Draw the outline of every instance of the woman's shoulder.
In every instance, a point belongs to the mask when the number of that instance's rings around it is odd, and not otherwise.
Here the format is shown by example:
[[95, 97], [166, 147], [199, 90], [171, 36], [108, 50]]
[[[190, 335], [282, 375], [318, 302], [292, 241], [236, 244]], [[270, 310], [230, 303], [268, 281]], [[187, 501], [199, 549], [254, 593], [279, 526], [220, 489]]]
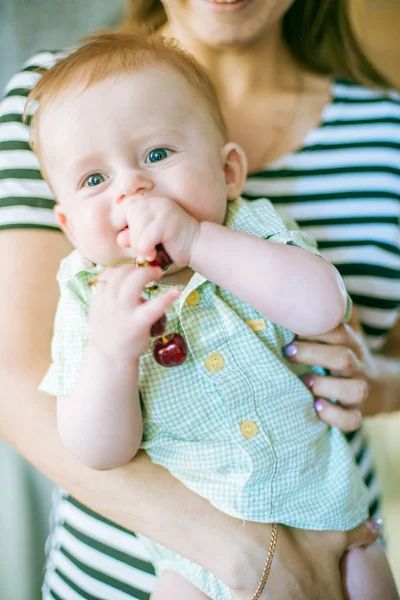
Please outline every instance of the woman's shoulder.
[[50, 68], [61, 58], [65, 56], [65, 52], [59, 51], [40, 51], [27, 60], [20, 70], [12, 77], [6, 85], [0, 107], [0, 124], [9, 123], [22, 122], [22, 116], [24, 113], [27, 97], [34, 86], [43, 73]]
[[329, 141], [332, 136], [336, 143], [348, 148], [351, 143], [355, 147], [374, 148], [376, 152], [380, 150], [386, 151], [390, 148], [392, 152], [391, 156], [398, 167], [400, 147], [400, 94], [394, 90], [390, 90], [368, 87], [342, 79], [336, 79], [332, 89], [332, 100], [325, 110], [324, 127], [325, 131], [321, 131], [321, 135], [326, 135]]
[[29, 144], [30, 138], [29, 126], [23, 119], [27, 96], [44, 71], [51, 67], [67, 53], [63, 51], [41, 51], [32, 56], [23, 66], [21, 70], [12, 77], [6, 86], [4, 96], [0, 104], [0, 229], [35, 228], [58, 229], [52, 209], [54, 205], [54, 197], [47, 183], [42, 179], [38, 161]]
[[335, 80], [333, 90], [333, 102], [340, 105], [347, 106], [350, 111], [351, 106], [359, 110], [364, 106], [364, 112], [379, 118], [380, 117], [387, 118], [392, 117], [395, 121], [400, 122], [400, 92], [390, 89], [374, 88], [365, 86], [343, 79], [339, 78]]
[[7, 83], [4, 90], [4, 98], [20, 95], [26, 97], [29, 92], [33, 87], [43, 72], [51, 68], [60, 59], [66, 55], [69, 51], [51, 50], [43, 50], [36, 53], [24, 63], [22, 67]]

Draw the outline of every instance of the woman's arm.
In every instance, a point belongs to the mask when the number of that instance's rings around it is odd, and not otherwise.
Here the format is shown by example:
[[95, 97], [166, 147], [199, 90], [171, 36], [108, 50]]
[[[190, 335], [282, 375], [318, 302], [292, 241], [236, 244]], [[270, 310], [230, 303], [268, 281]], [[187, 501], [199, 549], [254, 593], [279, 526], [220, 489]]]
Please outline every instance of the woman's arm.
[[[237, 594], [236, 599], [247, 600], [257, 587], [265, 559], [271, 530], [270, 526], [250, 523], [244, 527], [241, 521], [219, 512], [206, 501], [189, 490], [162, 468], [153, 464], [145, 453], [141, 452], [125, 467], [105, 472], [93, 471], [83, 466], [64, 449], [57, 432], [55, 400], [37, 391], [37, 387], [50, 362], [50, 345], [54, 315], [58, 294], [55, 276], [60, 260], [71, 248], [59, 233], [42, 230], [10, 230], [0, 232], [0, 265], [2, 276], [0, 300], [0, 329], [3, 333], [0, 348], [0, 434], [36, 467], [86, 505], [126, 528], [138, 531], [202, 565], [224, 581]], [[350, 535], [330, 532], [320, 533], [317, 540], [315, 533], [281, 528], [271, 581], [293, 593], [297, 600], [309, 600], [315, 589], [328, 583], [335, 589], [338, 576], [331, 564], [349, 543], [371, 543], [379, 534], [363, 526]]]

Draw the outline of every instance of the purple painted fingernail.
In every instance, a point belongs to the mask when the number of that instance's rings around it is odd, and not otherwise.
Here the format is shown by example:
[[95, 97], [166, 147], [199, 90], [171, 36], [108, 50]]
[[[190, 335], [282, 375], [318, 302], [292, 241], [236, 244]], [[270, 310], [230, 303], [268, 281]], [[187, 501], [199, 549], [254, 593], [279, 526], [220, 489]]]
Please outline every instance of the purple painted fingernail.
[[317, 399], [314, 403], [314, 410], [315, 408], [316, 412], [320, 412], [323, 410], [324, 406], [323, 400], [321, 399]]
[[292, 343], [282, 348], [282, 352], [284, 357], [289, 358], [293, 357], [296, 355], [297, 351], [297, 345], [294, 343]]
[[368, 519], [365, 523], [372, 532], [376, 533], [380, 531], [382, 529], [383, 523], [382, 519]]
[[311, 375], [304, 375], [300, 377], [300, 378], [305, 386], [310, 389], [311, 389], [315, 382], [315, 378]]

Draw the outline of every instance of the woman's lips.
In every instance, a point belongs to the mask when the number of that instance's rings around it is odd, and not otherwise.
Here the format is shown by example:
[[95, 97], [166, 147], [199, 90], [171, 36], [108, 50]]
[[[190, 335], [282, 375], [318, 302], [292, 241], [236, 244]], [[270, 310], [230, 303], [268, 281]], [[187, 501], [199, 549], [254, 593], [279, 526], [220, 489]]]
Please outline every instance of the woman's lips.
[[209, 5], [215, 10], [219, 12], [235, 12], [243, 9], [253, 2], [253, 0], [201, 0]]

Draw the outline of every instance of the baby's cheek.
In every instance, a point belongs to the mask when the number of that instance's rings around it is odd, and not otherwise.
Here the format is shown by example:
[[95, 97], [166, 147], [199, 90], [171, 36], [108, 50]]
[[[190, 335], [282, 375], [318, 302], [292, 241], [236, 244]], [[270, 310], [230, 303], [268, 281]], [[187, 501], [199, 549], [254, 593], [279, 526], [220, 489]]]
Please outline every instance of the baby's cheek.
[[182, 197], [189, 197], [196, 192], [197, 186], [201, 180], [200, 176], [196, 171], [196, 169], [190, 168], [180, 168], [178, 171], [168, 174], [169, 179], [164, 179], [163, 183], [167, 184], [172, 193], [167, 195]]
[[227, 199], [227, 192], [226, 187], [221, 180], [208, 178], [208, 180], [204, 179], [199, 183], [193, 191], [191, 196], [192, 214], [198, 221], [210, 221], [220, 223], [224, 221], [226, 211]]
[[200, 210], [202, 206], [208, 206], [210, 201], [220, 194], [223, 182], [224, 181], [211, 170], [207, 169], [202, 169], [198, 171], [195, 170], [190, 173], [185, 173], [181, 180], [182, 190], [185, 190], [185, 196], [191, 204], [192, 204]]
[[91, 207], [84, 211], [78, 226], [80, 231], [81, 249], [87, 258], [96, 262], [102, 263], [107, 262], [110, 253], [116, 244], [116, 232], [110, 221], [109, 215], [102, 211]]

